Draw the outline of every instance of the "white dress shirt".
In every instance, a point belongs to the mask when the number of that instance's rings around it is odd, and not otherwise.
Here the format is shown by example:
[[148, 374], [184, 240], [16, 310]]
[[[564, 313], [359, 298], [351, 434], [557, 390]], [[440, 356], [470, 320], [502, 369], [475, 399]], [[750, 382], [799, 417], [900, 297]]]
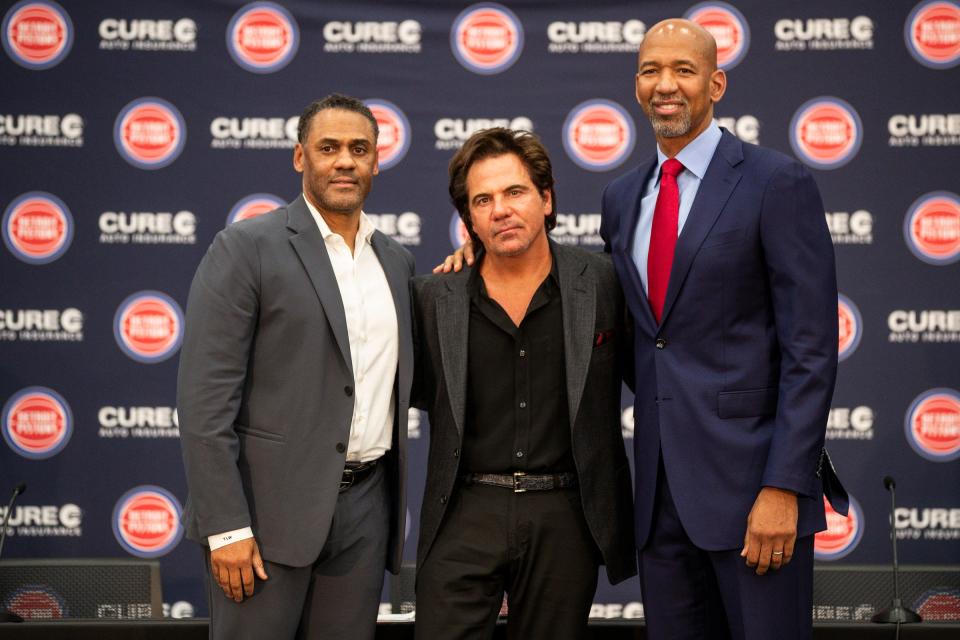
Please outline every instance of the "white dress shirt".
[[[320, 230], [339, 288], [346, 318], [354, 380], [354, 408], [346, 457], [348, 461], [365, 462], [379, 458], [391, 447], [395, 405], [394, 383], [398, 366], [399, 348], [399, 331], [395, 306], [386, 276], [371, 244], [375, 227], [362, 211], [353, 254], [342, 236], [333, 232], [315, 207], [303, 196]], [[251, 527], [244, 528], [207, 537], [211, 551], [231, 543], [253, 537]]]

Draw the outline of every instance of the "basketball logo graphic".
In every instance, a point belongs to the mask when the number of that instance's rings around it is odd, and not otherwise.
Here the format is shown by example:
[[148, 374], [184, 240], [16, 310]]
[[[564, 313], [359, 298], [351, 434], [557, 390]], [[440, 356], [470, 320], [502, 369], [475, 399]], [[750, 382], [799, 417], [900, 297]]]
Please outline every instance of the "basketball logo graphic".
[[908, 443], [920, 456], [935, 462], [948, 462], [960, 458], [960, 394], [956, 390], [945, 388], [937, 388], [924, 392], [913, 401], [907, 411], [905, 421], [905, 430]]
[[69, 249], [74, 233], [74, 223], [72, 215], [64, 202], [52, 194], [38, 191], [23, 194], [14, 199], [5, 211], [2, 221], [2, 234], [4, 243], [14, 256], [24, 262], [37, 265], [50, 263], [58, 259]]
[[48, 69], [58, 64], [68, 55], [73, 43], [73, 27], [70, 17], [60, 5], [49, 0], [26, 0], [16, 4], [7, 11], [2, 24], [2, 43], [6, 52], [15, 63], [32, 71]]
[[863, 134], [862, 124], [859, 116], [852, 106], [840, 99], [831, 97], [819, 97], [804, 103], [793, 116], [790, 127], [790, 141], [792, 149], [799, 159], [814, 168], [826, 170], [838, 168], [850, 162], [856, 155], [861, 145]]
[[156, 97], [147, 97], [133, 101], [123, 108], [115, 121], [114, 130], [114, 140], [116, 147], [123, 158], [135, 167], [147, 170], [159, 169], [169, 165], [179, 156], [184, 147], [186, 139], [186, 129], [184, 119], [180, 113], [171, 103]]
[[632, 119], [626, 110], [618, 104], [607, 100], [596, 99], [587, 101], [576, 106], [567, 117], [563, 127], [563, 145], [569, 157], [580, 167], [592, 171], [606, 171], [621, 165], [630, 155], [633, 149], [636, 137]]
[[73, 430], [73, 417], [69, 406], [63, 397], [51, 389], [43, 387], [29, 387], [14, 394], [4, 405], [2, 415], [3, 437], [12, 450], [23, 457], [35, 460], [50, 458], [63, 450], [71, 438]]
[[256, 193], [244, 197], [233, 206], [227, 218], [227, 225], [238, 221], [257, 217], [274, 210], [286, 204], [287, 203], [276, 195], [265, 193]]
[[254, 2], [243, 7], [235, 14], [228, 25], [226, 34], [228, 51], [233, 60], [244, 69], [253, 73], [264, 74], [276, 72], [288, 65], [295, 56], [299, 45], [299, 28], [292, 15], [283, 7], [272, 2]]
[[745, 57], [750, 44], [750, 33], [748, 24], [742, 13], [730, 4], [719, 2], [703, 2], [689, 9], [684, 17], [698, 24], [709, 32], [715, 39], [717, 46], [717, 61], [720, 69], [729, 70], [739, 64]]
[[158, 363], [172, 357], [179, 348], [183, 337], [183, 312], [175, 301], [164, 293], [153, 291], [141, 291], [130, 296], [121, 303], [114, 317], [114, 334], [118, 345], [125, 354], [136, 361], [148, 364]]
[[118, 500], [113, 513], [113, 529], [115, 537], [121, 546], [130, 554], [145, 558], [154, 558], [164, 555], [173, 549], [181, 541], [183, 530], [180, 521], [182, 510], [180, 503], [169, 491], [157, 486], [145, 485], [131, 489]]
[[905, 23], [904, 33], [907, 49], [916, 61], [925, 66], [935, 69], [949, 69], [960, 63], [960, 4], [952, 0], [928, 0], [917, 5], [910, 13]]
[[451, 47], [455, 57], [468, 70], [484, 75], [496, 74], [506, 70], [516, 62], [522, 51], [524, 39], [522, 24], [514, 13], [502, 5], [491, 3], [481, 3], [467, 8], [455, 19], [451, 31]]
[[364, 100], [365, 105], [370, 109], [376, 119], [379, 130], [377, 142], [378, 164], [380, 170], [387, 170], [398, 164], [404, 157], [409, 149], [411, 140], [410, 125], [406, 115], [395, 105], [387, 101], [378, 99]]
[[839, 331], [838, 346], [838, 361], [844, 361], [856, 350], [860, 342], [863, 330], [862, 317], [858, 308], [849, 298], [841, 294], [838, 297], [838, 327]]
[[827, 529], [816, 534], [814, 540], [814, 555], [816, 560], [838, 560], [848, 555], [856, 548], [863, 536], [864, 526], [863, 512], [859, 504], [850, 495], [848, 515], [844, 516], [836, 512], [824, 496], [824, 501]]
[[904, 236], [908, 247], [915, 256], [926, 263], [938, 266], [948, 265], [960, 261], [960, 197], [953, 193], [944, 191], [939, 191], [926, 194], [917, 199], [909, 208], [904, 221]]

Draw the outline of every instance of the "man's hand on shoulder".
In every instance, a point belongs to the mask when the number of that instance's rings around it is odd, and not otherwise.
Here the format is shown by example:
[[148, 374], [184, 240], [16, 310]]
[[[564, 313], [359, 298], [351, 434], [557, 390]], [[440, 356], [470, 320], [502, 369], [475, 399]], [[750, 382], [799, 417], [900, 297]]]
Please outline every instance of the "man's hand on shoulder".
[[448, 255], [441, 264], [434, 267], [433, 273], [449, 273], [451, 270], [455, 272], [460, 272], [465, 264], [472, 266], [475, 260], [475, 255], [472, 243], [468, 241], [454, 252], [452, 255]]
[[246, 538], [232, 543], [211, 551], [210, 557], [212, 578], [218, 583], [227, 597], [241, 603], [245, 596], [250, 598], [254, 593], [254, 576], [262, 580], [268, 580], [258, 546], [254, 538]]
[[744, 545], [740, 555], [745, 558], [747, 566], [756, 567], [756, 575], [763, 575], [770, 569], [778, 569], [790, 562], [793, 555], [797, 532], [798, 509], [796, 493], [773, 487], [763, 487], [760, 492], [748, 517]]

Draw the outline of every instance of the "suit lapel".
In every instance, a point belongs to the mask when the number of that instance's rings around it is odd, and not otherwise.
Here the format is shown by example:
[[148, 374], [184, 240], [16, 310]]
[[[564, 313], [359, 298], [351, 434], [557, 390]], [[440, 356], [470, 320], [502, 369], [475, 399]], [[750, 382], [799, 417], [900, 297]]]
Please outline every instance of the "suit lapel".
[[557, 260], [561, 294], [564, 334], [564, 354], [567, 391], [571, 428], [575, 424], [585, 385], [592, 353], [596, 310], [596, 286], [586, 261], [572, 252], [568, 252], [565, 247], [553, 244], [553, 256]]
[[661, 320], [661, 324], [665, 323], [692, 264], [694, 258], [704, 240], [720, 214], [742, 175], [738, 166], [742, 159], [742, 143], [725, 130], [701, 183], [682, 231], [677, 242]]
[[436, 299], [436, 314], [443, 373], [454, 420], [462, 440], [464, 430], [467, 383], [468, 332], [470, 303], [467, 286], [470, 269], [465, 269], [461, 272], [444, 278], [449, 293]]
[[394, 302], [398, 324], [399, 346], [399, 361], [401, 392], [404, 397], [409, 391], [409, 384], [412, 379], [412, 365], [413, 357], [411, 340], [406, 338], [411, 335], [411, 317], [408, 282], [411, 275], [407, 261], [396, 249], [389, 244], [385, 236], [379, 231], [375, 231], [372, 237], [372, 247], [384, 271]]
[[287, 207], [287, 227], [296, 233], [290, 237], [290, 241], [310, 279], [321, 303], [346, 367], [353, 374], [350, 348], [344, 309], [339, 289], [323, 238], [301, 195]]
[[620, 232], [615, 243], [615, 251], [620, 253], [628, 268], [629, 274], [628, 282], [623, 285], [631, 288], [634, 294], [626, 296], [634, 318], [646, 324], [654, 332], [656, 328], [656, 323], [647, 301], [647, 296], [642, 284], [637, 266], [633, 260], [632, 247], [640, 212], [640, 206], [646, 184], [657, 164], [657, 157], [655, 156], [636, 169], [636, 179], [631, 182], [631, 187], [623, 199], [626, 215], [620, 228]]

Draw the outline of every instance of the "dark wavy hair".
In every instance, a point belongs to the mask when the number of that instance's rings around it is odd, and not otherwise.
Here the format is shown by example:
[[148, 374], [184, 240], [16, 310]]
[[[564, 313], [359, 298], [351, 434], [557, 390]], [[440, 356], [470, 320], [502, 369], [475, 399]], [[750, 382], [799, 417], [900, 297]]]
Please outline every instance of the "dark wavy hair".
[[469, 171], [473, 164], [484, 159], [510, 154], [516, 155], [526, 169], [532, 182], [542, 197], [549, 191], [551, 198], [551, 211], [545, 220], [545, 227], [548, 232], [556, 226], [557, 201], [554, 186], [551, 163], [546, 149], [538, 137], [528, 131], [517, 131], [499, 127], [478, 131], [470, 137], [452, 158], [449, 165], [449, 194], [475, 246], [481, 246], [480, 242], [474, 231], [469, 206], [469, 196], [466, 183]]
[[361, 101], [350, 96], [334, 93], [323, 98], [312, 102], [302, 112], [299, 121], [297, 135], [299, 143], [304, 144], [308, 135], [310, 124], [313, 117], [322, 110], [335, 109], [350, 111], [360, 114], [369, 120], [372, 126], [374, 134], [374, 141], [378, 139], [379, 129], [376, 119], [370, 109]]

